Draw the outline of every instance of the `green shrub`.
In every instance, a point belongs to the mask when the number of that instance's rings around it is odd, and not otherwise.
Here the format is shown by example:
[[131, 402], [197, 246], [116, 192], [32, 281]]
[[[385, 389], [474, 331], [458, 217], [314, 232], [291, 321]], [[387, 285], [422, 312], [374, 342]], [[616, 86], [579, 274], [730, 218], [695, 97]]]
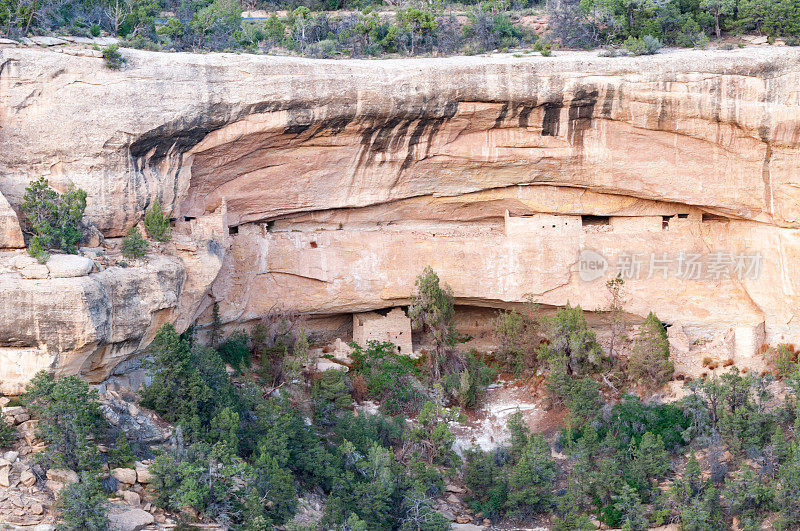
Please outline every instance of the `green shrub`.
[[255, 484], [258, 494], [259, 503], [263, 503], [267, 509], [266, 516], [273, 523], [282, 524], [293, 517], [298, 506], [294, 477], [288, 468], [281, 465], [275, 456], [262, 452], [254, 464], [255, 476]]
[[83, 474], [82, 479], [78, 482], [67, 485], [58, 493], [57, 505], [61, 522], [57, 526], [58, 531], [105, 531], [108, 527], [108, 501], [97, 479], [89, 474]]
[[633, 36], [629, 36], [624, 42], [623, 45], [632, 55], [652, 55], [658, 52], [663, 46], [663, 45], [659, 39], [650, 35], [646, 35], [642, 38], [637, 38]]
[[7, 448], [11, 446], [17, 439], [17, 432], [15, 428], [0, 417], [0, 448]]
[[171, 238], [171, 229], [169, 219], [164, 213], [160, 201], [157, 197], [145, 213], [144, 220], [145, 229], [149, 237], [160, 242], [168, 242]]
[[630, 36], [624, 41], [623, 45], [628, 52], [633, 55], [643, 55], [645, 49], [643, 40], [634, 36]]
[[775, 356], [775, 364], [778, 376], [782, 377], [786, 377], [790, 376], [796, 372], [798, 368], [798, 356], [788, 344], [778, 344]]
[[431, 401], [427, 401], [423, 406], [418, 416], [416, 425], [409, 430], [406, 435], [408, 441], [421, 447], [429, 463], [435, 463], [447, 467], [454, 466], [460, 463], [460, 456], [453, 450], [452, 446], [455, 441], [455, 437], [449, 427], [450, 422], [464, 420], [458, 408], [448, 409], [438, 405]]
[[527, 514], [540, 513], [549, 510], [553, 502], [553, 491], [556, 474], [556, 466], [547, 443], [541, 435], [536, 434], [531, 437], [522, 452], [519, 460], [509, 474], [509, 492], [507, 504], [508, 508], [516, 513]]
[[32, 234], [28, 247], [29, 253], [43, 263], [49, 258], [48, 250], [53, 249], [69, 253], [77, 253], [77, 244], [81, 237], [80, 225], [86, 206], [86, 192], [70, 185], [64, 194], [60, 194], [51, 188], [46, 178], [41, 177], [26, 188], [21, 208], [30, 225]]
[[128, 440], [124, 432], [120, 432], [117, 437], [115, 445], [107, 452], [109, 468], [129, 468], [135, 463], [135, 457], [132, 451]]
[[564, 308], [560, 309], [552, 321], [549, 334], [550, 342], [548, 358], [563, 356], [565, 364], [566, 373], [572, 376], [581, 376], [597, 371], [607, 365], [607, 361], [605, 354], [597, 341], [595, 332], [588, 327], [582, 309], [578, 306], [573, 307], [567, 304]]
[[494, 332], [499, 342], [499, 347], [495, 354], [497, 360], [505, 370], [518, 374], [524, 371], [534, 369], [537, 363], [538, 343], [539, 321], [532, 315], [520, 313], [515, 310], [499, 312], [493, 323]]
[[644, 404], [639, 398], [632, 395], [625, 395], [620, 403], [615, 405], [605, 421], [601, 430], [601, 437], [605, 436], [606, 430], [612, 433], [619, 441], [620, 449], [627, 448], [631, 443], [638, 447], [644, 434], [648, 432], [661, 438], [668, 450], [673, 451], [684, 444], [683, 431], [690, 426], [691, 420], [680, 408], [673, 404]]
[[470, 410], [477, 408], [486, 392], [486, 387], [496, 378], [496, 371], [486, 365], [485, 360], [474, 348], [465, 355], [466, 367], [460, 372], [449, 373], [443, 379], [443, 388], [462, 408]]
[[158, 456], [149, 468], [152, 478], [152, 484], [156, 491], [155, 504], [169, 510], [180, 512], [190, 508], [207, 515], [224, 525], [236, 524], [247, 520], [247, 499], [253, 473], [252, 468], [236, 456], [229, 453], [227, 447], [217, 446], [211, 447], [203, 443], [194, 443], [186, 448], [182, 453], [164, 453]]
[[385, 412], [393, 415], [402, 412], [412, 414], [417, 413], [425, 400], [419, 380], [422, 376], [421, 370], [417, 366], [416, 360], [409, 356], [397, 354], [395, 345], [390, 342], [369, 341], [366, 349], [353, 343], [354, 350], [351, 356], [353, 361], [352, 368], [355, 383], [355, 376], [363, 377], [366, 387], [367, 397], [377, 400]]
[[36, 432], [48, 445], [42, 457], [50, 464], [78, 471], [97, 471], [100, 466], [100, 458], [95, 441], [105, 435], [108, 426], [102, 415], [96, 391], [90, 389], [87, 383], [75, 376], [56, 377], [43, 371], [35, 375], [27, 387], [23, 399], [25, 405], [33, 416], [39, 419]]
[[552, 54], [552, 44], [548, 41], [540, 37], [536, 42], [534, 46], [534, 50], [540, 52], [541, 56], [548, 57]]
[[401, 416], [390, 418], [378, 413], [373, 415], [362, 413], [358, 415], [346, 410], [338, 416], [332, 431], [332, 442], [337, 445], [342, 443], [346, 440], [354, 444], [358, 451], [365, 454], [372, 445], [376, 444], [388, 448], [398, 446], [401, 442], [403, 432], [405, 428], [405, 419]]
[[101, 34], [101, 29], [99, 25], [97, 24], [92, 24], [90, 27], [90, 33], [92, 37], [97, 37]]
[[321, 373], [318, 378], [313, 382], [311, 392], [314, 403], [314, 407], [317, 419], [326, 423], [332, 421], [330, 416], [337, 411], [352, 406], [352, 399], [346, 371], [342, 370], [327, 370]]
[[122, 253], [125, 258], [134, 259], [143, 257], [148, 247], [148, 243], [142, 236], [140, 231], [135, 227], [131, 227], [128, 231], [127, 235], [122, 239]]
[[186, 339], [181, 339], [171, 324], [165, 324], [158, 331], [149, 349], [152, 358], [148, 365], [151, 371], [151, 383], [141, 391], [141, 404], [159, 413], [170, 423], [181, 424], [184, 431], [190, 440], [201, 439], [218, 410], [234, 403], [236, 398], [233, 388], [228, 379], [223, 361], [214, 349], [197, 345], [191, 349]]
[[105, 48], [102, 53], [106, 66], [111, 69], [116, 70], [120, 69], [126, 61], [125, 57], [119, 52], [119, 44], [115, 44]]
[[218, 350], [219, 354], [223, 361], [229, 364], [236, 369], [240, 370], [244, 367], [249, 367], [251, 351], [248, 345], [249, 341], [249, 337], [245, 331], [237, 331], [232, 334], [219, 346]]
[[439, 277], [429, 265], [417, 278], [415, 282], [415, 291], [412, 295], [408, 312], [413, 328], [425, 332], [432, 340], [434, 344], [434, 351], [430, 355], [429, 363], [431, 375], [435, 381], [440, 379], [443, 374], [456, 368], [462, 363], [455, 347], [460, 338], [453, 324], [454, 314], [454, 298], [451, 289], [446, 286], [441, 286]]
[[508, 486], [504, 472], [498, 463], [501, 459], [496, 452], [486, 452], [476, 447], [466, 451], [464, 456], [465, 462], [463, 473], [464, 482], [469, 492], [467, 499], [474, 510], [482, 512], [488, 517], [493, 518], [499, 515], [504, 511], [508, 496]]
[[670, 358], [669, 343], [666, 330], [662, 323], [651, 311], [640, 327], [639, 333], [634, 343], [628, 365], [629, 376], [635, 381], [641, 383], [648, 388], [659, 388], [672, 378], [674, 371], [674, 366]]

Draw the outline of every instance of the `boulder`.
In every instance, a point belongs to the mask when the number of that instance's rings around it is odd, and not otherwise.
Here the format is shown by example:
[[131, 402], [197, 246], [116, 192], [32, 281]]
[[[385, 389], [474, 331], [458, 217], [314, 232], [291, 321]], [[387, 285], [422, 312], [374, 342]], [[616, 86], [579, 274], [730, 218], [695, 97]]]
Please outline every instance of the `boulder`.
[[31, 41], [40, 46], [48, 47], [53, 46], [64, 45], [68, 42], [60, 38], [45, 36], [35, 36], [30, 38]]
[[[191, 307], [195, 296], [200, 297], [199, 289], [190, 298], [182, 288], [186, 283], [187, 272], [180, 259], [158, 256], [141, 266], [128, 268], [108, 267], [94, 274], [67, 278], [51, 278], [46, 282], [21, 281], [17, 275], [0, 273], [0, 291], [3, 295], [3, 302], [0, 306], [0, 338], [14, 338], [13, 342], [0, 349], [0, 393], [19, 394], [38, 370], [55, 370], [62, 374], [78, 374], [91, 382], [103, 381], [116, 366], [146, 347], [162, 324], [173, 321], [182, 310], [176, 310], [183, 302]], [[48, 270], [38, 275], [43, 278], [49, 276], [49, 269], [27, 256], [21, 258], [34, 263], [24, 267]], [[82, 264], [70, 274], [85, 273], [89, 265], [84, 258], [79, 258]], [[55, 271], [62, 258], [55, 258], [51, 265]]]
[[120, 39], [115, 37], [97, 37], [93, 39], [93, 42], [99, 46], [108, 46], [120, 43]]
[[52, 254], [46, 264], [47, 268], [52, 278], [66, 278], [79, 277], [87, 275], [92, 271], [94, 264], [92, 260], [83, 256], [60, 254]]
[[46, 471], [46, 476], [48, 480], [66, 485], [79, 481], [79, 477], [77, 473], [69, 469], [61, 468], [51, 468]]
[[115, 468], [111, 470], [110, 475], [116, 479], [121, 483], [128, 485], [136, 484], [137, 476], [137, 470], [130, 468]]
[[149, 467], [139, 462], [137, 462], [135, 466], [136, 474], [137, 478], [137, 482], [143, 484], [149, 484], [152, 479], [151, 473], [149, 471]]
[[126, 490], [122, 492], [122, 496], [125, 502], [129, 505], [135, 506], [139, 506], [141, 502], [141, 498], [139, 494], [135, 492]]
[[446, 499], [448, 503], [459, 505], [457, 504], [461, 504], [461, 499], [457, 496], [454, 494], [449, 494]]
[[49, 271], [46, 265], [40, 263], [34, 258], [26, 254], [17, 257], [14, 264], [17, 271], [24, 279], [44, 279], [49, 277]]
[[74, 36], [63, 36], [60, 38], [68, 42], [79, 44], [93, 44], [93, 39], [88, 37]]
[[20, 476], [20, 480], [23, 485], [27, 487], [30, 487], [36, 484], [37, 480], [36, 476], [29, 467], [21, 472]]
[[2, 413], [5, 417], [9, 417], [14, 418], [19, 415], [25, 414], [26, 412], [25, 408], [18, 406], [7, 406], [2, 408]]
[[108, 514], [109, 522], [109, 529], [112, 531], [138, 531], [154, 523], [154, 518], [152, 514], [139, 508], [121, 507], [116, 505], [111, 507]]
[[32, 502], [28, 507], [28, 509], [31, 514], [38, 515], [42, 515], [44, 512], [44, 508], [42, 504], [38, 502]]
[[0, 459], [0, 486], [6, 487], [10, 487], [10, 479], [11, 463], [3, 459]]
[[83, 229], [80, 241], [80, 247], [95, 248], [99, 247], [104, 243], [104, 238], [101, 232], [93, 225], [90, 225]]

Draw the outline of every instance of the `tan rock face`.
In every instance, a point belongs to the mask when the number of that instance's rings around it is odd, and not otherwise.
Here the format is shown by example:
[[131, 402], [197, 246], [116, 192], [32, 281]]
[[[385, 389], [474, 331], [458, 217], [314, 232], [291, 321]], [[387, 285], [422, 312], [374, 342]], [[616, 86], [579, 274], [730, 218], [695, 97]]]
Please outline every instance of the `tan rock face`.
[[[102, 68], [101, 60], [30, 49], [2, 50], [0, 85], [0, 192], [16, 207], [28, 181], [45, 174], [56, 187], [72, 182], [88, 191], [87, 219], [108, 237], [119, 236], [140, 219], [144, 208], [158, 196], [175, 217], [198, 229], [207, 225], [237, 226], [225, 264], [220, 265], [227, 243], [178, 248], [186, 274], [181, 284], [194, 303], [180, 305], [174, 292], [143, 281], [135, 289], [106, 291], [107, 297], [59, 298], [86, 310], [72, 321], [54, 293], [87, 288], [101, 272], [75, 279], [6, 280], [15, 310], [0, 309], [0, 348], [21, 349], [30, 366], [55, 366], [97, 377], [148, 342], [155, 325], [170, 319], [185, 327], [212, 303], [207, 288], [220, 303], [225, 322], [245, 322], [277, 306], [326, 316], [404, 305], [423, 266], [432, 265], [453, 289], [459, 304], [495, 307], [518, 303], [530, 296], [549, 307], [575, 302], [593, 311], [606, 305], [604, 282], [626, 260], [639, 256], [641, 270], [627, 279], [627, 312], [641, 317], [651, 310], [680, 328], [689, 343], [714, 342], [739, 362], [753, 364], [762, 343], [800, 340], [796, 316], [800, 278], [793, 267], [799, 255], [800, 185], [798, 49], [774, 48], [728, 52], [686, 51], [641, 58], [600, 58], [586, 52], [548, 58], [495, 57], [374, 61], [320, 61], [254, 56], [163, 54], [126, 50], [127, 66], [119, 72]], [[758, 275], [693, 279], [651, 268], [666, 252], [676, 269], [679, 255], [760, 256]], [[590, 249], [607, 261], [601, 277], [582, 278], [582, 252]], [[43, 345], [34, 330], [38, 325], [23, 315], [65, 322]], [[105, 325], [116, 304], [132, 314], [116, 327]]]
[[[2, 263], [22, 260], [26, 265], [29, 258], [20, 251], [17, 256], [0, 253], [0, 293], [4, 294], [0, 308], [0, 393], [19, 394], [29, 379], [38, 371], [45, 369], [67, 374], [80, 374], [92, 381], [100, 381], [106, 378], [117, 365], [143, 350], [152, 340], [158, 328], [166, 322], [175, 322], [179, 315], [192, 316], [205, 296], [210, 280], [202, 287], [197, 285], [200, 279], [213, 279], [222, 264], [222, 252], [213, 241], [198, 241], [193, 251], [184, 251], [175, 257], [149, 257], [141, 263], [129, 268], [112, 267], [96, 273], [77, 277], [31, 279], [9, 265], [4, 274]], [[196, 277], [191, 283], [186, 280], [190, 276]]]
[[24, 247], [23, 235], [19, 224], [18, 217], [5, 198], [0, 192], [0, 249], [14, 249]]

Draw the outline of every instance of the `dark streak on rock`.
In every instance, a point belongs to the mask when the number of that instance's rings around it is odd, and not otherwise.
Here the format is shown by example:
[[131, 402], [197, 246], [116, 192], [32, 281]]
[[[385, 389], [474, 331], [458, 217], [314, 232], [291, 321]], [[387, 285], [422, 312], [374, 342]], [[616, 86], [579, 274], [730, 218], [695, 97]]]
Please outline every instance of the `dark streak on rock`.
[[609, 119], [613, 116], [612, 115], [615, 93], [615, 87], [612, 85], [608, 85], [606, 89], [605, 95], [603, 100], [603, 104], [601, 112], [601, 116], [604, 118]]
[[772, 148], [771, 144], [767, 143], [766, 144], [764, 159], [762, 166], [762, 178], [764, 186], [764, 205], [768, 212], [772, 215], [772, 191], [770, 167], [772, 152]]
[[528, 128], [530, 115], [536, 105], [534, 100], [534, 102], [530, 103], [521, 104], [521, 107], [519, 111], [519, 126], [522, 128]]
[[549, 102], [544, 104], [544, 114], [541, 126], [541, 136], [557, 136], [560, 124], [560, 113], [564, 102], [560, 100], [556, 102]]
[[583, 133], [591, 127], [594, 111], [598, 97], [598, 92], [596, 88], [589, 92], [581, 89], [576, 94], [570, 104], [568, 112], [568, 139], [571, 145], [579, 147], [583, 146]]
[[495, 121], [494, 128], [500, 128], [503, 122], [506, 118], [508, 114], [509, 108], [509, 104], [505, 103], [501, 108], [500, 112], [498, 116]]

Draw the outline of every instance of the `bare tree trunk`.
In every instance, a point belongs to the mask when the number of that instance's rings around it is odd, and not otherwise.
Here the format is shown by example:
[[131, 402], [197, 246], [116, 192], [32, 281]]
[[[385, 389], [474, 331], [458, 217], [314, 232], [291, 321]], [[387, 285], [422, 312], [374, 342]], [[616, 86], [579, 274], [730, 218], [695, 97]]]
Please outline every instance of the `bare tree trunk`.
[[27, 22], [24, 33], [24, 36], [27, 36], [32, 20], [36, 8], [35, 3], [36, 0], [32, 0], [31, 11], [30, 15]]

